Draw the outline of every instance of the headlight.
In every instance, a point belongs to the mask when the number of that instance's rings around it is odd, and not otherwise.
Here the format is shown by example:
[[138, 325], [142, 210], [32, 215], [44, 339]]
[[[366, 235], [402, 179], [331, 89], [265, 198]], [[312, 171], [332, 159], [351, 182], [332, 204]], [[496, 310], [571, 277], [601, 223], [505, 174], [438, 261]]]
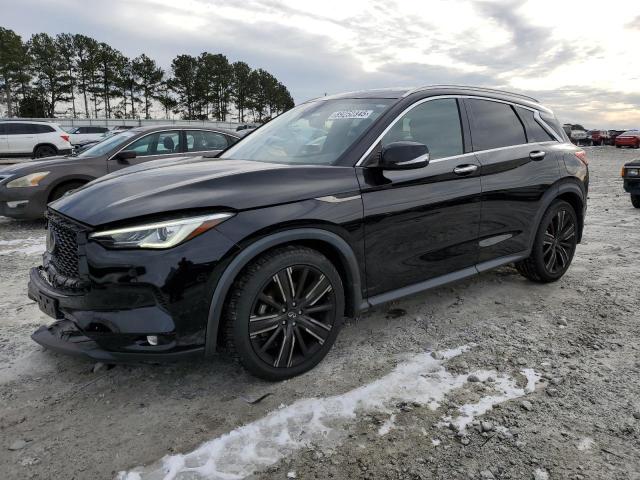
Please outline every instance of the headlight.
[[626, 170], [627, 176], [639, 176], [640, 174], [640, 169], [636, 168], [627, 168]]
[[45, 178], [50, 172], [47, 171], [43, 172], [38, 172], [23, 176], [10, 181], [5, 185], [9, 188], [24, 187], [31, 187], [38, 186], [41, 180]]
[[99, 232], [90, 234], [89, 238], [98, 242], [109, 248], [135, 248], [164, 249], [172, 247], [197, 236], [218, 225], [233, 216], [232, 212], [207, 215], [173, 220]]

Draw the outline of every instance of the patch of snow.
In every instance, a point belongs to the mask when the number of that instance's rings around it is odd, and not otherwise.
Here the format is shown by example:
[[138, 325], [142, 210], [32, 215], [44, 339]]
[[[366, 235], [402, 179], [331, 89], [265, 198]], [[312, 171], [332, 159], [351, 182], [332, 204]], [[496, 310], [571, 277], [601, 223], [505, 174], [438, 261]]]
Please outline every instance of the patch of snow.
[[15, 253], [27, 255], [41, 254], [45, 251], [46, 247], [44, 239], [31, 237], [24, 239], [4, 240], [0, 240], [0, 247], [7, 247], [9, 248], [0, 249], [0, 256], [4, 255], [17, 254]]
[[[302, 399], [271, 412], [264, 417], [206, 442], [190, 453], [166, 456], [154, 464], [119, 473], [118, 480], [170, 480], [186, 478], [192, 479], [227, 480], [244, 478], [259, 470], [274, 464], [283, 458], [304, 447], [333, 447], [346, 438], [348, 431], [348, 424], [364, 413], [373, 412], [390, 414], [390, 418], [377, 432], [384, 436], [393, 425], [395, 405], [401, 402], [414, 402], [424, 405], [439, 405], [448, 393], [466, 384], [466, 375], [456, 375], [449, 372], [443, 366], [444, 362], [468, 350], [468, 345], [458, 348], [441, 352], [437, 360], [428, 352], [418, 355], [399, 365], [388, 374], [371, 383], [336, 396]], [[496, 382], [496, 388], [502, 389], [501, 393], [460, 414], [465, 420], [485, 411], [495, 404], [525, 394], [524, 390], [516, 387], [514, 380], [504, 378]], [[485, 379], [489, 376], [497, 376], [496, 372], [477, 371], [476, 375]]]
[[[465, 432], [468, 425], [472, 423], [476, 417], [481, 415], [492, 409], [494, 405], [523, 396], [534, 391], [536, 385], [541, 376], [532, 369], [524, 369], [520, 371], [527, 379], [527, 385], [523, 388], [519, 388], [514, 379], [502, 376], [498, 376], [491, 385], [497, 393], [493, 395], [488, 395], [481, 398], [478, 402], [466, 404], [459, 407], [459, 415], [454, 418], [449, 416], [445, 417], [439, 426], [448, 426], [452, 425], [461, 434]], [[490, 376], [495, 374], [494, 372], [484, 371], [471, 372], [478, 377], [482, 383]]]
[[437, 438], [432, 438], [432, 440], [431, 441], [433, 446], [439, 446], [441, 444], [441, 440]]
[[579, 451], [583, 451], [590, 450], [594, 444], [594, 440], [592, 438], [586, 437], [580, 440], [577, 444], [577, 448]]
[[547, 480], [549, 479], [549, 475], [546, 471], [539, 468], [535, 470], [533, 474], [534, 480]]
[[383, 424], [383, 425], [379, 428], [378, 433], [381, 437], [389, 433], [391, 429], [395, 426], [395, 420], [396, 416], [395, 414], [391, 414], [391, 415]]

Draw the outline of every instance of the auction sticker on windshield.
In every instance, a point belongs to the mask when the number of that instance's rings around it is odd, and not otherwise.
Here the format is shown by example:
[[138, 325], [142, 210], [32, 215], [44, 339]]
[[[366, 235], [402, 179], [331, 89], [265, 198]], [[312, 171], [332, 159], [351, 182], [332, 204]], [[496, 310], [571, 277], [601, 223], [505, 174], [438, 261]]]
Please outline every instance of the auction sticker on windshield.
[[364, 119], [369, 117], [373, 112], [373, 110], [345, 110], [341, 111], [337, 111], [332, 113], [328, 118], [328, 120], [341, 119]]

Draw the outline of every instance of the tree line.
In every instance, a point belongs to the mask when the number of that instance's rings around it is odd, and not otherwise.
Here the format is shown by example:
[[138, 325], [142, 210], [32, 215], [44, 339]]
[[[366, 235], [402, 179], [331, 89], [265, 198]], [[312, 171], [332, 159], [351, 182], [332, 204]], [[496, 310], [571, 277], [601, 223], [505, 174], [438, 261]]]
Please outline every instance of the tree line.
[[232, 114], [240, 123], [248, 120], [263, 122], [295, 105], [287, 88], [270, 73], [262, 69], [252, 69], [245, 61], [230, 62], [225, 55], [205, 52], [197, 56], [183, 54], [175, 56], [167, 73], [155, 61], [144, 53], [134, 58], [129, 58], [108, 44], [84, 35], [63, 33], [53, 36], [43, 33], [34, 34], [26, 43], [12, 30], [0, 27], [0, 100], [4, 99], [8, 116], [33, 117], [53, 117], [57, 114], [71, 115], [75, 118], [152, 118], [153, 105], [160, 106], [166, 119], [173, 113], [189, 119], [229, 121]]

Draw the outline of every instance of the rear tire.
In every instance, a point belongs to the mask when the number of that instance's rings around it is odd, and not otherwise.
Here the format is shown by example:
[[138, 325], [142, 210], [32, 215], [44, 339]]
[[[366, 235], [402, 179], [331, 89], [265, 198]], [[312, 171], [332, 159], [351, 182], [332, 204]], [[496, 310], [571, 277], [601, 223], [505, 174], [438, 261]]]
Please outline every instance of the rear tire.
[[276, 381], [293, 377], [309, 370], [318, 364], [326, 355], [335, 341], [343, 318], [345, 301], [342, 280], [334, 265], [320, 253], [307, 247], [289, 246], [267, 252], [249, 264], [236, 279], [225, 307], [223, 335], [227, 349], [250, 373], [265, 380]]
[[636, 208], [640, 208], [640, 195], [631, 195], [631, 201], [632, 205]]
[[48, 145], [41, 145], [36, 148], [34, 152], [34, 157], [36, 158], [40, 158], [54, 156], [58, 153], [56, 148], [52, 146]]
[[548, 209], [541, 221], [537, 231], [530, 257], [516, 264], [517, 270], [527, 279], [541, 283], [547, 283], [556, 281], [564, 275], [569, 267], [573, 258], [577, 243], [578, 224], [576, 213], [573, 208], [567, 201], [557, 200]]
[[84, 185], [87, 182], [77, 181], [65, 183], [54, 188], [49, 197], [48, 203], [52, 202], [60, 198], [65, 195], [68, 191], [74, 190]]

